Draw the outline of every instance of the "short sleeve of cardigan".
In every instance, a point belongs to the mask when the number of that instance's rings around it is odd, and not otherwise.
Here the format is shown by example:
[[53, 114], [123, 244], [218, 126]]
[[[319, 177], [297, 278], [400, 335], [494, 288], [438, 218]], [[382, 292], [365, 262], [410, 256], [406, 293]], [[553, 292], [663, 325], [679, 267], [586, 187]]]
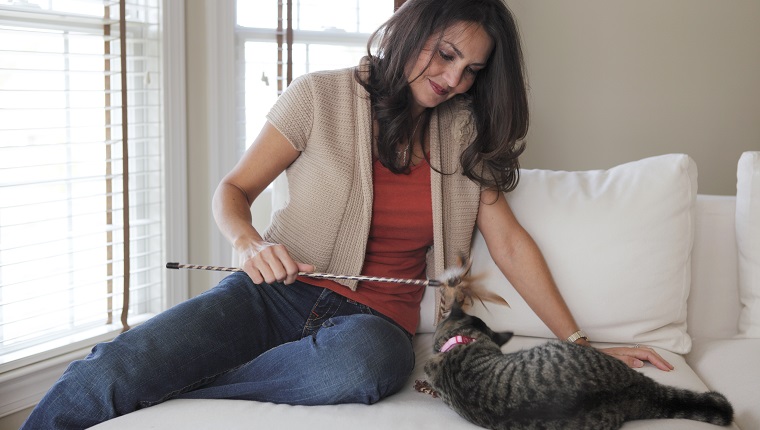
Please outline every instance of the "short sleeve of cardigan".
[[293, 80], [288, 88], [278, 99], [267, 115], [269, 122], [289, 140], [296, 150], [304, 151], [311, 132], [314, 114], [313, 95], [310, 75], [304, 75]]

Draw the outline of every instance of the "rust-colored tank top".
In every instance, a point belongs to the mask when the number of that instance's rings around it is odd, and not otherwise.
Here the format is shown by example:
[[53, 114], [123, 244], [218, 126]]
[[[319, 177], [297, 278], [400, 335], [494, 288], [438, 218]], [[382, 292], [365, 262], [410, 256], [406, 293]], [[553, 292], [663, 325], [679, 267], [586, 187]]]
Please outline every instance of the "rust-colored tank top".
[[[426, 263], [426, 253], [433, 244], [433, 227], [429, 164], [426, 160], [411, 168], [411, 174], [393, 174], [378, 161], [373, 161], [373, 213], [362, 275], [400, 278], [425, 279]], [[350, 299], [368, 306], [392, 319], [413, 335], [419, 323], [419, 307], [425, 287], [421, 286], [373, 282], [360, 282], [356, 292], [330, 280], [301, 277], [300, 281], [330, 289]]]

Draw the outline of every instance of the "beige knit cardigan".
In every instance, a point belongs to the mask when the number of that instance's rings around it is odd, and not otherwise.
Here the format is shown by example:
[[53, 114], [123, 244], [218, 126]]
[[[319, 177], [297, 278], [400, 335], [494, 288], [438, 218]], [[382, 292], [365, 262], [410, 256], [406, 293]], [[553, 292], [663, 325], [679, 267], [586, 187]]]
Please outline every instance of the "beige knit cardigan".
[[[368, 93], [354, 78], [355, 67], [341, 70], [311, 73], [296, 79], [280, 97], [267, 116], [269, 122], [281, 132], [301, 154], [286, 170], [289, 190], [289, 201], [286, 207], [276, 212], [264, 237], [268, 241], [284, 244], [297, 261], [315, 265], [318, 271], [348, 275], [360, 274], [363, 267], [372, 214], [373, 200], [372, 169], [373, 160], [371, 107]], [[431, 170], [431, 185], [433, 217], [434, 243], [427, 255], [427, 277], [434, 279], [448, 267], [457, 264], [457, 255], [468, 257], [480, 200], [480, 186], [463, 175], [459, 163], [460, 154], [474, 136], [470, 113], [462, 100], [453, 99], [433, 109], [429, 132], [431, 165], [444, 174]], [[355, 290], [357, 281], [336, 281]], [[441, 297], [437, 294], [438, 315], [443, 311]], [[368, 275], [384, 276], [380, 273]]]

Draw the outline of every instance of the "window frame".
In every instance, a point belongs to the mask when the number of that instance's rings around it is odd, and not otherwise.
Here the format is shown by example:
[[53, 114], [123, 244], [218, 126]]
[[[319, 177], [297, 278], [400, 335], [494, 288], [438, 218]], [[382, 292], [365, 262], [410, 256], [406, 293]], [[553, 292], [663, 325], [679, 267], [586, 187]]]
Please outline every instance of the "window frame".
[[[162, 43], [161, 50], [162, 100], [163, 106], [161, 122], [164, 127], [164, 144], [162, 150], [164, 154], [163, 176], [164, 190], [162, 197], [163, 224], [162, 231], [164, 239], [162, 256], [165, 260], [167, 255], [180, 259], [186, 258], [188, 253], [187, 178], [186, 94], [185, 35], [185, 2], [176, 0], [162, 0]], [[75, 343], [63, 353], [42, 353], [7, 367], [0, 375], [0, 418], [34, 406], [63, 372], [71, 361], [85, 357], [96, 343], [112, 339], [122, 331], [118, 328], [113, 330], [103, 329], [99, 334]], [[165, 272], [162, 277], [163, 293], [162, 310], [187, 300], [189, 295], [187, 274], [179, 272], [168, 276]], [[133, 326], [142, 322], [136, 319], [129, 322]]]

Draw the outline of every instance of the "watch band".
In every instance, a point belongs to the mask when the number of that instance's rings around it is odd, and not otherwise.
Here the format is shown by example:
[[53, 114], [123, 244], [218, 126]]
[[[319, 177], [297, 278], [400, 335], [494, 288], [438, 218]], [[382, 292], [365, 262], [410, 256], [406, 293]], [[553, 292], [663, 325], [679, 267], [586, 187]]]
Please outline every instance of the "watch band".
[[583, 330], [579, 330], [567, 337], [566, 341], [570, 343], [574, 343], [579, 339], [583, 338], [587, 341], [589, 340], [587, 335], [586, 334]]

